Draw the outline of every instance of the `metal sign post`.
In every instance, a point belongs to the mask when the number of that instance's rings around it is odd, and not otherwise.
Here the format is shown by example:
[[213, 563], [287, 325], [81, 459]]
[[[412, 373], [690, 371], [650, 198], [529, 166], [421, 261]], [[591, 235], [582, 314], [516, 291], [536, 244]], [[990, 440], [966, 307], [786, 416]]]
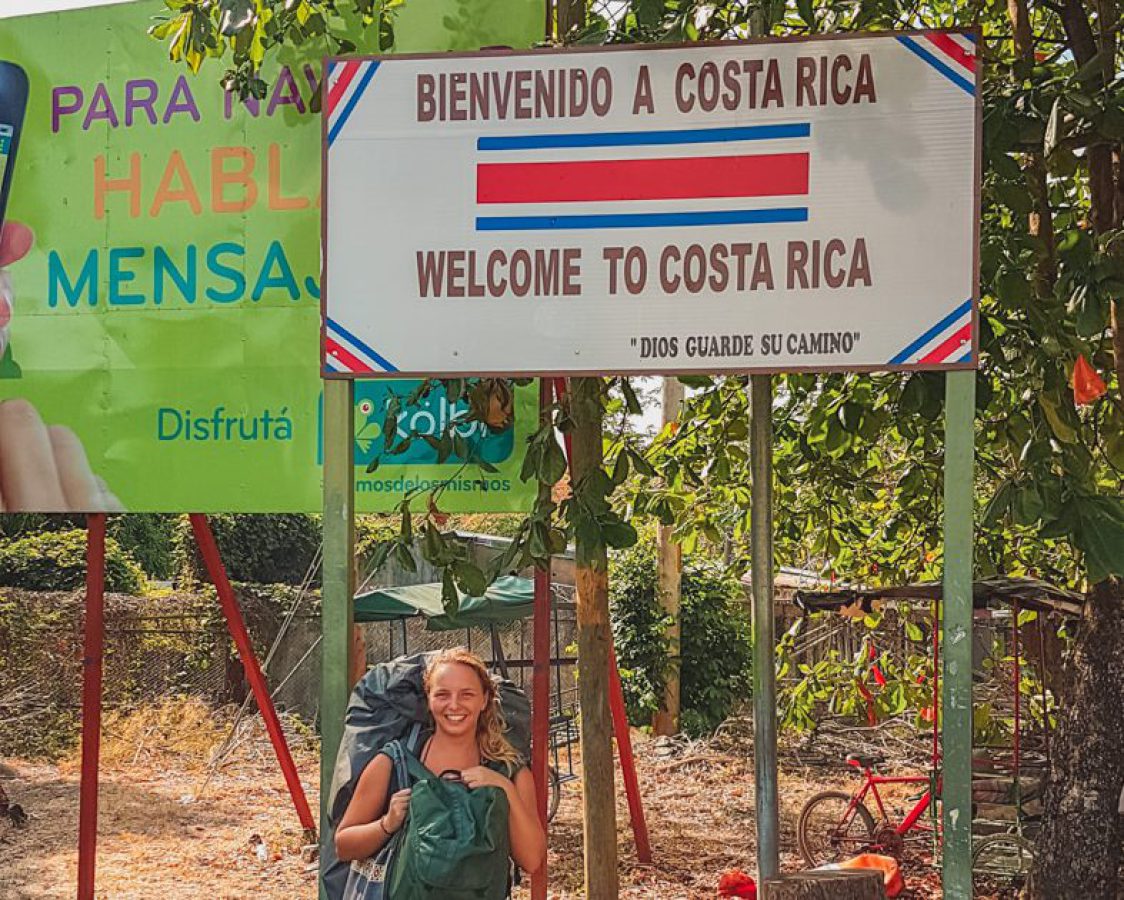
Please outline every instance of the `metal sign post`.
[[779, 873], [779, 826], [775, 663], [775, 631], [773, 581], [772, 436], [772, 381], [769, 375], [753, 375], [751, 379], [750, 399], [751, 403], [750, 442], [752, 481], [751, 516], [753, 679], [754, 701], [754, 747], [759, 878], [765, 879]]
[[945, 900], [968, 900], [972, 895], [971, 845], [972, 651], [973, 604], [972, 600], [973, 542], [975, 372], [946, 373], [944, 498], [943, 653], [943, 772], [943, 860], [942, 881]]
[[[347, 704], [352, 685], [349, 678], [354, 614], [354, 469], [353, 460], [354, 422], [353, 381], [324, 382], [324, 484], [321, 679], [320, 722], [321, 730], [321, 841], [331, 840], [332, 836], [327, 826], [330, 789], [339, 745], [342, 739]], [[321, 879], [319, 896], [324, 900], [327, 896]]]

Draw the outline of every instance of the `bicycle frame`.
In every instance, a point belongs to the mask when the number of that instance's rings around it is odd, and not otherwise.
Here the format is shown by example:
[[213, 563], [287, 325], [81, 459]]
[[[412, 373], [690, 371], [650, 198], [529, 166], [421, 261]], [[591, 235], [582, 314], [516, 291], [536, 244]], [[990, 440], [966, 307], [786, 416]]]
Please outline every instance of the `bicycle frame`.
[[[931, 835], [935, 829], [920, 822], [932, 802], [931, 780], [929, 776], [881, 776], [868, 769], [863, 769], [863, 783], [853, 796], [845, 814], [845, 820], [852, 814], [859, 804], [864, 802], [868, 794], [872, 794], [876, 804], [880, 821], [889, 823], [890, 819], [878, 789], [878, 785], [911, 784], [924, 784], [929, 786], [901, 822], [893, 828], [895, 833], [902, 836], [913, 830]], [[940, 791], [941, 781], [938, 777], [936, 790]]]

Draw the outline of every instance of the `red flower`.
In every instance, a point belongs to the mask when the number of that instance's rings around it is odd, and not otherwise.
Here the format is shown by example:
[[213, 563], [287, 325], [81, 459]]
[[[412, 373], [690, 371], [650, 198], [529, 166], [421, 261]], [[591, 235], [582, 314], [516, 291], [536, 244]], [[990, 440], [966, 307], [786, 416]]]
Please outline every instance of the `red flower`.
[[1087, 360], [1084, 355], [1080, 355], [1075, 362], [1072, 381], [1075, 404], [1080, 405], [1089, 405], [1105, 394], [1107, 389], [1103, 380]]

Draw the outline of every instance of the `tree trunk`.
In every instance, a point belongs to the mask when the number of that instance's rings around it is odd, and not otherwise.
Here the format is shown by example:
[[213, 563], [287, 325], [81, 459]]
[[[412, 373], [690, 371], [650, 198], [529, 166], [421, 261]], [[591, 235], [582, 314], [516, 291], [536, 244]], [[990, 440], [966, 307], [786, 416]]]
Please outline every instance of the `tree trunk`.
[[[585, 896], [589, 900], [616, 900], [618, 893], [616, 818], [611, 719], [608, 699], [611, 631], [609, 617], [607, 556], [604, 543], [592, 544], [579, 529], [576, 536], [576, 570], [581, 754], [584, 828]], [[583, 480], [603, 465], [601, 382], [600, 378], [576, 378], [571, 381], [570, 411], [573, 422], [571, 472], [576, 502], [580, 502]]]
[[[669, 620], [664, 634], [667, 645], [668, 663], [660, 706], [653, 719], [653, 731], [659, 735], [671, 735], [679, 731], [680, 705], [681, 628], [681, 586], [682, 554], [681, 545], [672, 539], [674, 527], [660, 525], [658, 533], [658, 557], [657, 561], [659, 601]], [[684, 387], [676, 377], [663, 377], [662, 418], [664, 426], [677, 421], [684, 397]]]
[[584, 29], [586, 22], [586, 0], [556, 0], [557, 26], [557, 37], [560, 42], [567, 43], [573, 40]]
[[762, 883], [762, 900], [883, 900], [886, 896], [881, 873], [870, 871], [811, 871], [765, 879]]
[[[1045, 164], [1042, 153], [1027, 153], [1024, 158], [1023, 170], [1026, 176], [1028, 190], [1035, 206], [1028, 216], [1028, 229], [1031, 236], [1039, 239], [1038, 260], [1035, 271], [1035, 286], [1038, 297], [1046, 297], [1052, 293], [1057, 273], [1056, 249]], [[1034, 47], [1027, 0], [1008, 0], [1008, 14], [1011, 22], [1016, 52], [1026, 65], [1034, 65]]]
[[1092, 590], [1072, 662], [1074, 681], [1069, 704], [1061, 708], [1058, 728], [1051, 741], [1051, 766], [1045, 801], [1044, 827], [1036, 843], [1036, 858], [1026, 893], [1030, 900], [1056, 900], [1067, 897], [1080, 897], [1084, 900], [1113, 900], [1119, 896], [1118, 871], [1121, 861], [1121, 836], [1117, 809], [1124, 781], [1124, 582], [1109, 580], [1096, 585]]

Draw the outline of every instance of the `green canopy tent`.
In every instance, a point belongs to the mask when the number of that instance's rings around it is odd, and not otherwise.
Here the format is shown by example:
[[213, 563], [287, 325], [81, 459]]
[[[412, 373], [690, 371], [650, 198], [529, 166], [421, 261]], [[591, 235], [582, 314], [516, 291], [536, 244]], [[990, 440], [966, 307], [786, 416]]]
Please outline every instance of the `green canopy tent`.
[[459, 607], [456, 613], [451, 615], [446, 612], [442, 600], [442, 584], [438, 582], [372, 590], [355, 596], [355, 623], [388, 622], [418, 616], [426, 618], [426, 629], [430, 631], [444, 631], [476, 627], [487, 628], [530, 617], [533, 613], [534, 587], [532, 579], [515, 576], [500, 577], [482, 596], [469, 596], [458, 591]]

